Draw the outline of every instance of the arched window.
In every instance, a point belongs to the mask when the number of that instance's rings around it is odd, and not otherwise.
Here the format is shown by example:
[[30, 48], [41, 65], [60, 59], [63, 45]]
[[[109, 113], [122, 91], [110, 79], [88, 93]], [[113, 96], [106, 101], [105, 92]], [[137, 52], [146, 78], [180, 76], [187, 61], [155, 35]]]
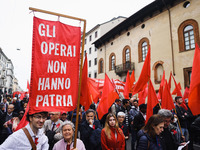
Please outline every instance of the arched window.
[[113, 53], [111, 53], [109, 59], [109, 69], [110, 71], [115, 69], [115, 63], [116, 65], [115, 58], [115, 54]]
[[102, 73], [103, 73], [103, 64], [104, 66], [103, 62], [104, 64], [103, 59], [102, 57], [99, 61], [99, 74]]
[[163, 62], [161, 61], [156, 61], [158, 62], [154, 63], [153, 67], [154, 73], [154, 80], [155, 84], [159, 84], [161, 82], [164, 70], [163, 66]]
[[122, 56], [123, 56], [122, 60], [123, 58], [123, 69], [130, 69], [131, 65], [131, 50], [130, 45], [129, 47], [128, 45], [124, 47]]
[[138, 46], [138, 54], [139, 62], [143, 62], [145, 59], [148, 51], [149, 45], [149, 40], [146, 38], [142, 38], [139, 43]]
[[127, 48], [125, 51], [125, 62], [129, 62], [130, 60], [130, 50]]
[[195, 49], [195, 43], [198, 43], [199, 45], [199, 34], [198, 23], [194, 20], [190, 19], [185, 21], [180, 25], [178, 29], [179, 45], [179, 50], [180, 52]]

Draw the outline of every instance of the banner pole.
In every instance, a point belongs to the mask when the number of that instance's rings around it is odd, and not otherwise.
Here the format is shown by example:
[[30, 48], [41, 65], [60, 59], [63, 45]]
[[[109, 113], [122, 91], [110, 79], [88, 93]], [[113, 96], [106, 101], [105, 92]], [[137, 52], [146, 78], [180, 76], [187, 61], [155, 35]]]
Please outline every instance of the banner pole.
[[80, 76], [79, 82], [78, 97], [77, 107], [76, 116], [76, 122], [75, 129], [74, 144], [74, 148], [76, 148], [77, 137], [78, 129], [79, 114], [80, 104], [80, 95], [81, 89], [82, 75], [83, 60], [84, 51], [85, 39], [86, 24], [86, 19], [84, 22], [83, 36], [82, 39], [82, 48], [81, 57], [81, 61]]
[[60, 16], [66, 18], [82, 21], [84, 22], [83, 34], [82, 39], [82, 45], [81, 60], [80, 74], [79, 78], [80, 77], [79, 81], [78, 96], [77, 106], [76, 117], [75, 132], [74, 143], [74, 148], [76, 148], [77, 138], [78, 129], [79, 113], [80, 105], [79, 107], [80, 103], [80, 94], [81, 88], [82, 72], [83, 60], [84, 50], [85, 40], [86, 24], [86, 20], [84, 19], [79, 18], [66, 15], [53, 12], [48, 11], [35, 8], [29, 7], [29, 10], [35, 11], [43, 13], [45, 13], [53, 15]]

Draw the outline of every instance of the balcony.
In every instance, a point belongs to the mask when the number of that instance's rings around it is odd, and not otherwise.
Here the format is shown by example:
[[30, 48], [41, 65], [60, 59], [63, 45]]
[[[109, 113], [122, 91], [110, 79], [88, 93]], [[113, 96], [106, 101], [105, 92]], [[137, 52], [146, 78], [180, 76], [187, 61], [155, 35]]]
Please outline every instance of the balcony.
[[130, 71], [135, 70], [135, 63], [133, 62], [128, 61], [128, 62], [118, 65], [115, 66], [115, 73], [120, 76], [125, 75], [127, 74], [128, 70]]

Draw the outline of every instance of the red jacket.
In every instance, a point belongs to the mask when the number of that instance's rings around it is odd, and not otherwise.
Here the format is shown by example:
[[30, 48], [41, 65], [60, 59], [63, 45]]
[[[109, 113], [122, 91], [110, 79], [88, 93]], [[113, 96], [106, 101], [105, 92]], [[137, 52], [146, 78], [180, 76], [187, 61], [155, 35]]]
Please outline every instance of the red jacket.
[[[125, 150], [125, 138], [122, 130], [119, 127], [120, 132], [115, 129], [116, 128], [111, 128], [111, 139], [109, 139], [105, 133], [105, 129], [106, 128], [102, 129], [101, 134], [101, 142], [102, 150]], [[115, 134], [115, 130], [117, 133], [117, 139], [116, 141]]]

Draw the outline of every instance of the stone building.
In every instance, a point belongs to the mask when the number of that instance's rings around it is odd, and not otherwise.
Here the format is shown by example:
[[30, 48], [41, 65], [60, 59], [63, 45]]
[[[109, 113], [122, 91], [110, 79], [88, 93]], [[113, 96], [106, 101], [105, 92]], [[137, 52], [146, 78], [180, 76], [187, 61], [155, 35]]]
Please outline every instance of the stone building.
[[[111, 78], [125, 80], [128, 69], [131, 74], [134, 69], [136, 81], [138, 80], [149, 46], [151, 47], [151, 79], [157, 91], [159, 88], [159, 84], [162, 78], [163, 70], [165, 70], [165, 76], [168, 80], [171, 71], [174, 74], [176, 81], [181, 83], [182, 91], [183, 93], [184, 88], [190, 84], [190, 79], [192, 66], [195, 47], [195, 43], [200, 44], [199, 35], [200, 13], [200, 0], [155, 0], [131, 16], [108, 32], [103, 36], [95, 41], [94, 43], [98, 51], [97, 50], [98, 71], [97, 78], [104, 78], [106, 73]], [[174, 88], [174, 84], [172, 84], [172, 88]]]

